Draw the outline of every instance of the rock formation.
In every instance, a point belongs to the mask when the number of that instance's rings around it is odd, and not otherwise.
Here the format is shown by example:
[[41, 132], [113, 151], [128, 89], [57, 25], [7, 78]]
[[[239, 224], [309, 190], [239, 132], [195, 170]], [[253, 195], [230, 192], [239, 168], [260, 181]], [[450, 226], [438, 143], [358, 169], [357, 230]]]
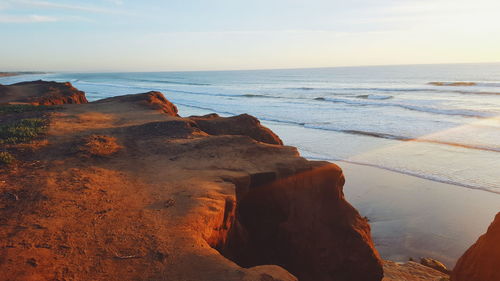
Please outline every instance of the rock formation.
[[441, 262], [432, 258], [424, 257], [420, 259], [420, 264], [434, 269], [449, 275], [450, 274], [450, 270]]
[[451, 281], [496, 281], [500, 280], [500, 213], [498, 213], [486, 233], [479, 238], [474, 245], [471, 246], [458, 261], [451, 275]]
[[384, 261], [384, 276], [383, 281], [449, 281], [449, 275], [439, 271], [415, 262], [411, 261], [404, 263], [398, 263], [391, 261]]
[[[249, 115], [226, 118], [215, 116], [179, 118], [175, 107], [159, 92], [150, 92], [145, 94], [123, 96], [75, 106], [63, 106], [47, 115], [49, 126], [45, 137], [35, 143], [10, 148], [19, 160], [0, 173], [0, 270], [3, 280], [253, 280], [259, 281], [326, 280], [380, 281], [383, 275], [381, 261], [371, 241], [369, 224], [345, 199], [342, 191], [344, 180], [341, 169], [332, 163], [309, 161], [299, 156], [296, 148], [284, 146], [279, 138]], [[71, 89], [69, 84], [35, 82], [16, 84], [19, 92], [24, 87], [33, 93], [40, 93], [33, 85], [58, 85], [62, 87], [57, 93], [74, 97], [60, 100], [69, 103], [84, 102], [85, 98], [69, 95], [82, 93]], [[41, 105], [52, 98], [36, 100], [41, 96], [30, 97], [26, 94], [21, 98]]]
[[335, 280], [339, 281], [358, 280], [380, 280], [383, 275], [378, 255], [373, 246], [370, 235], [370, 230], [366, 219], [360, 217], [357, 211], [345, 201], [342, 189], [344, 182], [342, 172], [338, 166], [325, 162], [311, 162], [296, 171], [283, 167], [277, 171], [254, 174], [246, 181], [236, 181], [237, 188], [245, 191], [239, 193], [236, 212], [236, 221], [230, 229], [227, 239], [217, 247], [222, 253], [242, 266], [247, 267], [264, 264], [277, 264], [287, 269], [301, 280], [320, 281]]
[[256, 118], [247, 114], [224, 118], [221, 117], [216, 114], [211, 114], [203, 116], [193, 116], [189, 118], [196, 122], [199, 128], [203, 131], [211, 135], [246, 135], [258, 141], [271, 144], [277, 144], [282, 145], [283, 143], [281, 139], [269, 129], [261, 125], [259, 120]]
[[114, 97], [99, 100], [94, 103], [105, 103], [112, 102], [117, 103], [135, 104], [145, 106], [152, 109], [157, 109], [170, 116], [178, 116], [178, 110], [176, 106], [166, 99], [162, 93], [155, 91], [150, 91], [150, 92], [139, 94], [133, 94]]
[[427, 84], [431, 85], [436, 86], [476, 86], [477, 84], [473, 82], [430, 82]]
[[52, 82], [37, 80], [39, 81], [25, 82], [9, 85], [0, 85], [0, 103], [25, 103], [35, 105], [51, 105], [74, 104], [82, 104], [87, 102], [84, 92], [80, 91], [75, 88], [68, 82], [64, 83]]

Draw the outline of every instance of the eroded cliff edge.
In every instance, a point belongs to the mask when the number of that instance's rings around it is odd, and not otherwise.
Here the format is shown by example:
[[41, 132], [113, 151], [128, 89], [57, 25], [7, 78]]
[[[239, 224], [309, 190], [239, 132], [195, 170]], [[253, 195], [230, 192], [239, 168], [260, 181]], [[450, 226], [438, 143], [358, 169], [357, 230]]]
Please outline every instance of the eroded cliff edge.
[[[226, 118], [211, 116], [180, 118], [176, 108], [159, 91], [141, 94], [116, 97], [85, 104], [65, 105], [43, 114], [48, 123], [46, 134], [29, 143], [3, 145], [3, 149], [15, 155], [17, 160], [2, 169], [0, 176], [0, 270], [4, 280], [294, 280], [381, 280], [383, 275], [381, 261], [371, 241], [369, 224], [345, 199], [342, 191], [344, 180], [341, 169], [332, 163], [309, 161], [300, 157], [294, 147], [283, 146], [278, 136], [248, 115]], [[14, 113], [7, 113], [6, 121], [15, 118]]]
[[485, 234], [480, 237], [464, 254], [458, 261], [451, 275], [451, 281], [467, 281], [471, 280], [478, 281], [491, 281], [500, 280], [500, 211], [496, 216]]
[[88, 102], [86, 98], [85, 93], [75, 88], [68, 82], [62, 83], [38, 80], [37, 81], [27, 82], [22, 82], [10, 85], [0, 85], [0, 103], [14, 102], [17, 103], [25, 103], [35, 105], [51, 105], [74, 104], [82, 104]]

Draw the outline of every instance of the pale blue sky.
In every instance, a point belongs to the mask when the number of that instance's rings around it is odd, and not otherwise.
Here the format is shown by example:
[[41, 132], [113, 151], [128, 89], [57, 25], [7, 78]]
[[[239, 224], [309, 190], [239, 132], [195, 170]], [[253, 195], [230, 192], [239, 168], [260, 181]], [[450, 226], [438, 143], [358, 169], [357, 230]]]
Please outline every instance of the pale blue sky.
[[286, 68], [397, 64], [473, 62], [500, 62], [500, 1], [496, 0], [305, 0], [254, 0], [250, 1], [228, 0], [180, 0], [162, 1], [96, 0], [82, 1], [60, 0], [0, 0], [0, 70], [139, 71]]

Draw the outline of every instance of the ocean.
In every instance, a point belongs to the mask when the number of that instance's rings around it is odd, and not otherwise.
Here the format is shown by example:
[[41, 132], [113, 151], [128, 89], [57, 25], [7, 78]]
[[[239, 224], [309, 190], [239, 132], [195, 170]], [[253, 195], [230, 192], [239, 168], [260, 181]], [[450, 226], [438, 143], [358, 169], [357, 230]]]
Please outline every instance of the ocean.
[[160, 91], [179, 108], [181, 116], [200, 115], [214, 112], [224, 116], [247, 113], [257, 117], [280, 136], [287, 145], [296, 146], [304, 157], [311, 159], [353, 163], [377, 167], [440, 182], [452, 184], [460, 188], [469, 188], [500, 193], [500, 64], [467, 64], [350, 67], [274, 70], [117, 73], [55, 73], [28, 75], [0, 78], [0, 83], [5, 84], [37, 79], [56, 81], [69, 81], [79, 89], [85, 91], [90, 101], [112, 96], [145, 92], [153, 90]]

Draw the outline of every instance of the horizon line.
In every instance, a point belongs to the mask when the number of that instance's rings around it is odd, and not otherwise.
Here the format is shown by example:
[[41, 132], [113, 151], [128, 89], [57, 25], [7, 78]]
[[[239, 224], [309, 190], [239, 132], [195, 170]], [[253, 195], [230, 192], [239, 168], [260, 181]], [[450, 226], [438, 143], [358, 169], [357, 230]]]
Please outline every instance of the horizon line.
[[295, 70], [318, 69], [346, 68], [367, 67], [387, 67], [410, 66], [421, 66], [444, 65], [463, 65], [486, 64], [500, 64], [500, 61], [486, 62], [454, 62], [432, 63], [413, 63], [391, 64], [356, 65], [323, 66], [313, 67], [293, 67], [285, 68], [281, 67], [271, 68], [258, 68], [236, 69], [237, 68], [229, 69], [209, 69], [187, 70], [143, 70], [139, 71], [129, 70], [31, 70], [27, 69], [23, 70], [1, 70], [0, 73], [17, 73], [30, 72], [43, 74], [58, 73], [147, 73], [170, 72], [223, 72], [242, 71], [246, 71], [287, 70]]

